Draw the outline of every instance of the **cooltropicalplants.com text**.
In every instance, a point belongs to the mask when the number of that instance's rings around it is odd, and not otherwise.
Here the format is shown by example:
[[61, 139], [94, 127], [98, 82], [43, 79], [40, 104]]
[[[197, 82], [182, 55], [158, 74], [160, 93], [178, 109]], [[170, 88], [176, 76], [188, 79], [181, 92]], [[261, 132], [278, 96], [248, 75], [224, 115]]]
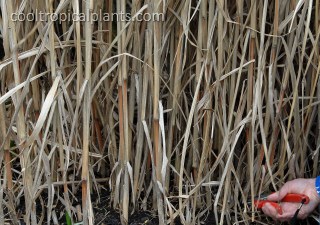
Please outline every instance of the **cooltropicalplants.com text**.
[[137, 13], [133, 15], [130, 13], [121, 12], [113, 13], [106, 13], [101, 10], [98, 12], [76, 13], [71, 11], [58, 13], [53, 13], [43, 12], [35, 9], [35, 12], [26, 14], [21, 12], [11, 13], [11, 20], [15, 22], [20, 22], [27, 21], [34, 22], [32, 21], [39, 22], [47, 22], [51, 21], [56, 22], [60, 22], [60, 23], [69, 21], [80, 22], [84, 22], [89, 21], [96, 22], [100, 21], [107, 22], [113, 21], [122, 22], [136, 21], [140, 22], [145, 21], [147, 22], [152, 21], [160, 22], [165, 20], [165, 13]]

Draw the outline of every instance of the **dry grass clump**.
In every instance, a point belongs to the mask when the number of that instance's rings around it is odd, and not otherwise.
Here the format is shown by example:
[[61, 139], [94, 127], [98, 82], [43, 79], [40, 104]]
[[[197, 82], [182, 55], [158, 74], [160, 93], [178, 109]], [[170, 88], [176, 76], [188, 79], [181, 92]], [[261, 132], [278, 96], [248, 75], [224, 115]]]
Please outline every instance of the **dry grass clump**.
[[[319, 0], [227, 1], [122, 0], [114, 1], [91, 0], [83, 1], [1, 0], [1, 16], [0, 27], [5, 55], [0, 64], [0, 166], [0, 224], [19, 224], [21, 206], [26, 224], [57, 223], [57, 205], [61, 204], [73, 219], [79, 214], [85, 224], [95, 224], [91, 196], [100, 192], [102, 188], [110, 189], [113, 208], [120, 209], [122, 223], [126, 224], [131, 212], [141, 210], [156, 210], [161, 224], [172, 224], [178, 216], [183, 224], [199, 224], [205, 214], [214, 211], [217, 224], [239, 224], [262, 219], [246, 203], [252, 196], [278, 188], [284, 181], [297, 177], [315, 177], [319, 171], [320, 120], [319, 57]], [[67, 13], [87, 16], [104, 13], [115, 16], [130, 13], [131, 20], [120, 19], [89, 21], [69, 20], [57, 22], [51, 16], [44, 20], [12, 21], [13, 12], [26, 14], [37, 12], [61, 15]], [[72, 204], [78, 191], [82, 191], [82, 208], [80, 213]], [[137, 17], [148, 14], [163, 17], [163, 21], [149, 20], [138, 21]]]

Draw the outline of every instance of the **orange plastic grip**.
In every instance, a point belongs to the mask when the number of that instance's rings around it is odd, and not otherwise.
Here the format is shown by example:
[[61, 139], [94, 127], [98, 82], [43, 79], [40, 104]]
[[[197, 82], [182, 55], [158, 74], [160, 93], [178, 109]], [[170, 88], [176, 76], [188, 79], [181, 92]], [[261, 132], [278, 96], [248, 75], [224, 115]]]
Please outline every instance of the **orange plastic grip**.
[[[309, 197], [303, 194], [298, 194], [290, 193], [292, 194], [288, 194], [280, 201], [282, 202], [286, 202], [299, 203], [308, 204], [310, 201]], [[280, 215], [283, 213], [281, 206], [276, 202], [271, 201], [267, 200], [255, 200], [254, 202], [255, 206], [257, 209], [261, 209], [264, 205], [264, 204], [268, 203], [274, 207]]]
[[288, 202], [299, 203], [308, 204], [310, 201], [309, 197], [303, 194], [288, 194], [280, 201], [284, 202]]
[[264, 204], [268, 203], [274, 207], [281, 216], [283, 212], [281, 207], [278, 203], [266, 200], [256, 200], [254, 203], [256, 208], [259, 209], [261, 209], [264, 205]]

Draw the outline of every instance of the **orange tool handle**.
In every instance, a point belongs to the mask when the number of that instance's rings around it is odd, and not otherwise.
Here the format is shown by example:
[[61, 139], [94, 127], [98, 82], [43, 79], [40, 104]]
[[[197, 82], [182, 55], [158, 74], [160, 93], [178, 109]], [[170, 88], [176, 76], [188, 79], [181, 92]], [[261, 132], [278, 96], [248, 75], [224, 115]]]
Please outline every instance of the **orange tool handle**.
[[[309, 197], [303, 194], [296, 194], [290, 193], [292, 194], [288, 194], [280, 201], [283, 202], [288, 202], [297, 203], [308, 204], [310, 201]], [[255, 200], [254, 202], [255, 206], [257, 209], [261, 209], [264, 205], [264, 204], [268, 203], [272, 205], [277, 211], [280, 215], [283, 213], [281, 206], [276, 202], [271, 201], [267, 200]]]
[[299, 203], [308, 204], [310, 201], [309, 197], [303, 194], [296, 194], [290, 193], [292, 194], [288, 194], [280, 201], [283, 202], [288, 202]]
[[277, 211], [281, 216], [283, 212], [281, 207], [278, 203], [266, 200], [255, 200], [254, 202], [255, 206], [257, 209], [261, 209], [264, 205], [264, 204], [268, 203], [272, 205]]

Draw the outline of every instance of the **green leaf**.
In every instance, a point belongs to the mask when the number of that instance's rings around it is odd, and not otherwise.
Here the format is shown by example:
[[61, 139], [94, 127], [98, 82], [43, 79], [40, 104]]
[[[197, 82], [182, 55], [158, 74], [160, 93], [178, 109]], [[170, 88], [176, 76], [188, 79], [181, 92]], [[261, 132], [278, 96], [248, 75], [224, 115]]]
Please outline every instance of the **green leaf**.
[[69, 216], [68, 212], [65, 213], [66, 217], [66, 224], [68, 225], [72, 225], [72, 221], [70, 216]]

